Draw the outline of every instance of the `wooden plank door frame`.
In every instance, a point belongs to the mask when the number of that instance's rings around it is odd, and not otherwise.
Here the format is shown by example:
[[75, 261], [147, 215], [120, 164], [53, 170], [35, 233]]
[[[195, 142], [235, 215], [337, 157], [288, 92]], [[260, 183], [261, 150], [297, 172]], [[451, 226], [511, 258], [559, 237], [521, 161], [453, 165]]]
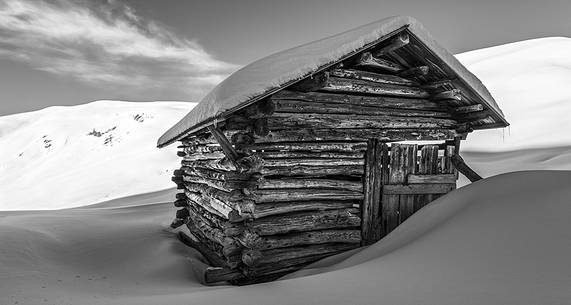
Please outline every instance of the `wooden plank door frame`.
[[385, 182], [388, 181], [389, 173], [389, 162], [388, 145], [378, 139], [374, 138], [368, 140], [367, 150], [365, 158], [364, 193], [364, 198], [361, 209], [362, 213], [362, 223], [361, 225], [362, 239], [361, 243], [363, 246], [371, 244], [379, 240], [382, 236], [383, 231], [381, 218], [382, 204], [382, 188]]

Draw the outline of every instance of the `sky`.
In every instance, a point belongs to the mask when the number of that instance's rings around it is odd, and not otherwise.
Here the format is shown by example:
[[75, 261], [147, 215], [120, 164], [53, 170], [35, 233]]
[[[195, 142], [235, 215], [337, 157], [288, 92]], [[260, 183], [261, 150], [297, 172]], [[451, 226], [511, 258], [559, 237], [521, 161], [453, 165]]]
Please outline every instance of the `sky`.
[[421, 21], [441, 44], [453, 53], [457, 53], [526, 39], [554, 36], [571, 36], [570, 0], [436, 0], [396, 1], [374, 0], [350, 1], [328, 0], [283, 1], [261, 0], [206, 0], [0, 0], [0, 116], [41, 109], [50, 106], [83, 104], [95, 100], [164, 101], [169, 100], [198, 101], [219, 82], [242, 66], [272, 53], [341, 32], [388, 16], [409, 15]]

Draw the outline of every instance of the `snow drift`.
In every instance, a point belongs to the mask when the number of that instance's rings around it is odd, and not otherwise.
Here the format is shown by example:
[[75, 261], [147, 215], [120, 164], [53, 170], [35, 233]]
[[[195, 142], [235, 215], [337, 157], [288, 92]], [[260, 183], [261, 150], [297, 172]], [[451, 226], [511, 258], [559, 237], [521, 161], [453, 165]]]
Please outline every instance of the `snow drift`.
[[172, 188], [170, 177], [178, 161], [175, 146], [162, 150], [156, 149], [154, 141], [168, 125], [184, 116], [196, 103], [170, 102], [136, 103], [113, 101], [98, 101], [82, 105], [67, 107], [51, 107], [38, 111], [0, 117], [0, 210], [54, 209], [86, 205], [115, 198]]
[[571, 80], [571, 39], [558, 37], [528, 40], [459, 54], [457, 58], [484, 83], [498, 103], [511, 126], [504, 130], [500, 129], [480, 131], [470, 134], [463, 147], [468, 150], [496, 151], [526, 148], [571, 145], [571, 137], [568, 132], [571, 128], [571, 94], [568, 88]]
[[452, 192], [431, 203], [415, 214], [384, 239], [373, 245], [321, 261], [286, 280], [244, 287], [202, 286], [191, 270], [200, 255], [176, 240], [167, 225], [175, 209], [169, 203], [131, 207], [92, 207], [54, 211], [2, 212], [0, 218], [0, 304], [138, 304], [208, 304], [212, 305], [304, 304], [439, 304], [571, 304], [571, 265], [567, 262], [571, 254], [571, 204], [570, 171], [536, 171], [505, 174], [483, 180]]

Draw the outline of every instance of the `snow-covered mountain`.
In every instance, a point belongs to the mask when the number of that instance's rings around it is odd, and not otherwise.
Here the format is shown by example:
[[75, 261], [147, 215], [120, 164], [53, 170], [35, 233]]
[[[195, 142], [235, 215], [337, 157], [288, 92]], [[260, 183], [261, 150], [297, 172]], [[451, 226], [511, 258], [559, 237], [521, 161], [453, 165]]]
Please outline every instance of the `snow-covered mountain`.
[[[155, 191], [173, 187], [170, 177], [178, 162], [174, 145], [160, 150], [155, 147], [157, 138], [191, 109], [195, 103], [170, 102], [138, 103], [111, 101], [99, 101], [83, 105], [67, 107], [52, 107], [33, 112], [0, 117], [0, 210], [31, 209], [53, 209], [86, 205], [120, 197]], [[459, 54], [458, 59], [483, 81], [497, 101], [511, 124], [510, 128], [474, 132], [463, 145], [464, 150], [486, 151], [571, 145], [571, 92], [567, 89], [571, 82], [571, 38], [544, 38], [520, 42]], [[497, 171], [486, 171], [497, 175]]]
[[174, 146], [159, 150], [155, 147], [156, 140], [164, 131], [188, 112], [196, 104], [181, 102], [152, 102], [143, 103], [112, 101], [98, 101], [78, 106], [52, 107], [37, 111], [0, 117], [0, 210], [55, 209], [87, 205], [115, 198], [165, 189], [173, 186], [170, 177], [178, 162]]
[[509, 128], [474, 132], [468, 136], [468, 140], [463, 145], [464, 149], [484, 151], [571, 145], [571, 92], [569, 88], [571, 84], [571, 38], [555, 37], [523, 41], [459, 54], [457, 58], [484, 83], [495, 98], [510, 124]]

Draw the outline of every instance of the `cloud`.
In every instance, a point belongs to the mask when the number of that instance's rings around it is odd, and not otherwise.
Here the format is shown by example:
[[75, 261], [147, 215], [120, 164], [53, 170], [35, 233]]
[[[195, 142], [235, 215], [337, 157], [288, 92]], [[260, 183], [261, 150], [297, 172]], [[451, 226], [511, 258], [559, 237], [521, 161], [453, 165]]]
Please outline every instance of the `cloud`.
[[179, 37], [163, 25], [143, 19], [130, 7], [114, 1], [105, 2], [58, 0], [0, 0], [0, 57], [27, 63], [36, 69], [61, 76], [68, 77], [99, 87], [112, 87], [134, 92], [176, 92], [188, 94], [188, 99], [198, 99], [238, 67], [215, 58], [194, 41]]

